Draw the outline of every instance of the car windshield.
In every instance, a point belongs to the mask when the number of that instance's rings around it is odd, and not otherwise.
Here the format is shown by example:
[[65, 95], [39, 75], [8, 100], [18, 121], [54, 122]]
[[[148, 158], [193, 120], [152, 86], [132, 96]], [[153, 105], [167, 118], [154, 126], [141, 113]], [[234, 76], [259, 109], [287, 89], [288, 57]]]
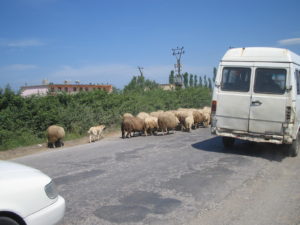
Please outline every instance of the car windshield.
[[254, 90], [255, 93], [276, 94], [282, 94], [285, 92], [286, 74], [286, 70], [284, 69], [277, 69], [257, 68], [256, 71], [255, 79]]
[[222, 77], [221, 90], [226, 91], [227, 91], [248, 92], [249, 90], [251, 73], [251, 69], [249, 68], [241, 68], [229, 67], [225, 67], [223, 70]]

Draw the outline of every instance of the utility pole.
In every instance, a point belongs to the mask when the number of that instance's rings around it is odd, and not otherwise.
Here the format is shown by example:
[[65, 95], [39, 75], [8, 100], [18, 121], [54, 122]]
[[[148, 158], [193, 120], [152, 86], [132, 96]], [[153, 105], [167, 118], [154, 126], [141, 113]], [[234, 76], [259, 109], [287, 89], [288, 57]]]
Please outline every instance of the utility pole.
[[141, 71], [145, 68], [138, 66], [139, 72], [140, 72], [140, 76], [144, 77], [143, 76], [143, 71]]
[[174, 64], [175, 70], [177, 73], [174, 80], [175, 80], [175, 85], [182, 87], [183, 87], [183, 80], [181, 74], [181, 67], [182, 69], [181, 60], [180, 62], [182, 54], [186, 53], [183, 51], [184, 47], [179, 48], [178, 46], [176, 49], [172, 49], [173, 53], [171, 54], [176, 57], [176, 64]]

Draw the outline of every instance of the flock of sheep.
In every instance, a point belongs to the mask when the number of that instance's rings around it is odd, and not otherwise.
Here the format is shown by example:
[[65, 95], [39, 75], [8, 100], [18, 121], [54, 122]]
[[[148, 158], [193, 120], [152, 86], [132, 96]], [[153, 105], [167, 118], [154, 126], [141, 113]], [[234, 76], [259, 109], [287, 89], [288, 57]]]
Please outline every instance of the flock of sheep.
[[[121, 126], [122, 138], [128, 138], [134, 136], [134, 133], [137, 132], [141, 135], [144, 134], [145, 136], [154, 134], [157, 132], [162, 132], [162, 136], [172, 130], [178, 129], [183, 130], [190, 132], [193, 127], [197, 128], [201, 125], [207, 127], [210, 123], [210, 117], [211, 111], [210, 107], [205, 107], [202, 109], [194, 109], [180, 108], [177, 110], [163, 111], [161, 110], [154, 112], [149, 113], [143, 112], [138, 113], [136, 117], [129, 113], [125, 113], [122, 118]], [[64, 145], [63, 140], [65, 133], [64, 128], [56, 125], [53, 125], [47, 128], [48, 147], [60, 147]], [[90, 128], [88, 132], [89, 136], [89, 142], [98, 140], [102, 137], [102, 133], [105, 128], [105, 125], [101, 125], [99, 126], [95, 126]]]
[[139, 132], [140, 136], [143, 133], [146, 137], [149, 133], [151, 135], [158, 131], [162, 132], [163, 135], [171, 130], [179, 129], [182, 130], [191, 131], [192, 127], [198, 128], [201, 124], [206, 127], [210, 124], [210, 117], [211, 111], [210, 107], [205, 107], [202, 109], [195, 109], [179, 108], [178, 110], [162, 111], [161, 110], [154, 112], [149, 113], [141, 112], [135, 116], [129, 113], [125, 113], [123, 116], [121, 126], [122, 138], [128, 138], [133, 136], [134, 132]]

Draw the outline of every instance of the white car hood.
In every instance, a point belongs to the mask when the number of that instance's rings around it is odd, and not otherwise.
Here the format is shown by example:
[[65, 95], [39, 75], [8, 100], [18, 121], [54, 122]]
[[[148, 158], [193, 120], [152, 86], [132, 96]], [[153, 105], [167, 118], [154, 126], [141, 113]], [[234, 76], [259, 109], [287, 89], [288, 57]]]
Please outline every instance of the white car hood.
[[33, 174], [42, 173], [42, 172], [36, 169], [23, 165], [15, 163], [8, 161], [4, 161], [0, 160], [0, 178], [2, 179], [9, 178], [14, 174], [18, 174], [18, 176], [22, 176], [22, 174], [26, 174], [27, 175], [31, 173]]

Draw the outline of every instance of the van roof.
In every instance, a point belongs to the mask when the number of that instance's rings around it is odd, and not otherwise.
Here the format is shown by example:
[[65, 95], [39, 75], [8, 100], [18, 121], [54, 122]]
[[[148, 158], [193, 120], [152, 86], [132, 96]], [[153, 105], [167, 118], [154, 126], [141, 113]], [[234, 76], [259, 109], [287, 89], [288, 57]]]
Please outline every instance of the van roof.
[[223, 57], [221, 61], [243, 61], [252, 62], [256, 61], [261, 62], [292, 62], [298, 64], [300, 64], [300, 56], [291, 51], [287, 49], [280, 48], [262, 47], [247, 47], [245, 48], [233, 48], [228, 50]]

